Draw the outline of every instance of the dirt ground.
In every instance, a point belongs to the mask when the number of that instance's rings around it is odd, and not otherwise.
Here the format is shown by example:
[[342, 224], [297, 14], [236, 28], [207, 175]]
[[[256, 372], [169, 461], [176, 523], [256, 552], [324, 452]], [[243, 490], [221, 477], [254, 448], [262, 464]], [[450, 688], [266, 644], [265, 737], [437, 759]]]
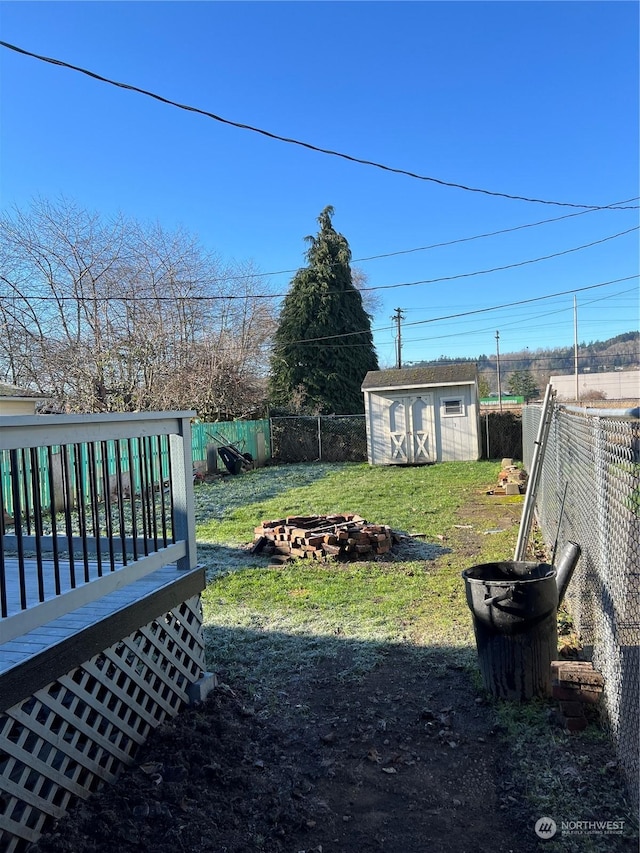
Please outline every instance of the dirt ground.
[[[82, 803], [33, 849], [33, 853], [99, 853], [151, 851], [155, 853], [407, 853], [532, 853], [543, 848], [533, 829], [540, 814], [531, 813], [524, 797], [525, 782], [510, 764], [509, 744], [491, 705], [479, 687], [473, 668], [461, 663], [460, 649], [386, 645], [374, 667], [354, 678], [354, 646], [345, 641], [338, 656], [319, 655], [314, 666], [292, 667], [272, 690], [261, 692], [223, 670], [217, 672], [218, 685], [205, 702], [161, 726], [137, 755], [135, 765], [122, 773], [117, 783]], [[593, 744], [588, 748], [595, 767], [611, 759], [610, 746]], [[474, 551], [473, 535], [469, 530], [467, 547]]]
[[42, 853], [73, 853], [123, 851], [241, 853], [245, 851], [343, 853], [386, 851], [390, 853], [473, 853], [479, 851], [524, 853], [535, 848], [533, 830], [529, 840], [521, 829], [530, 822], [504, 769], [505, 756], [483, 699], [472, 687], [467, 670], [448, 663], [446, 654], [419, 661], [408, 647], [391, 647], [381, 664], [355, 688], [344, 689], [341, 674], [350, 661], [334, 659], [331, 664], [296, 676], [275, 710], [249, 703], [240, 686], [221, 682], [205, 702], [159, 728], [138, 755], [136, 765], [123, 773], [118, 783], [82, 804], [35, 848]]

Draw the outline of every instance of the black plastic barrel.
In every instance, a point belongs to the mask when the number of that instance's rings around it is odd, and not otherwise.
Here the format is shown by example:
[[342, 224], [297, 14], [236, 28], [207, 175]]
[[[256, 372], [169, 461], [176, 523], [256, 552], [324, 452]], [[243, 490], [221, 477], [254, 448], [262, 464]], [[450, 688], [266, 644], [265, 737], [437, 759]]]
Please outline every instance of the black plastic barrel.
[[479, 665], [485, 687], [494, 697], [518, 701], [547, 696], [551, 693], [550, 663], [557, 658], [557, 618], [558, 596], [555, 568], [549, 564], [523, 561], [484, 563], [461, 572], [465, 582], [467, 602], [472, 613]]

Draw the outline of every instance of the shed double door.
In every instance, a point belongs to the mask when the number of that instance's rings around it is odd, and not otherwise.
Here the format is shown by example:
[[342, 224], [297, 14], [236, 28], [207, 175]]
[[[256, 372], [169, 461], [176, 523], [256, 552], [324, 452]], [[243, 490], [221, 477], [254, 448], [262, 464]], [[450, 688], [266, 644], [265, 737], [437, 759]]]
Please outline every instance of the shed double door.
[[420, 395], [400, 397], [390, 401], [387, 412], [390, 462], [396, 464], [422, 464], [436, 461], [435, 428], [433, 394], [426, 393]]

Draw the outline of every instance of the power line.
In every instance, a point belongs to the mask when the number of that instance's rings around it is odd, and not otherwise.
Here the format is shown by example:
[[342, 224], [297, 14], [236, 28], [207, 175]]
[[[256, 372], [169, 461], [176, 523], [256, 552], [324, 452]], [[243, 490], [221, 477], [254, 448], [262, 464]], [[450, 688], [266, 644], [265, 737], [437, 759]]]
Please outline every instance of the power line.
[[[459, 332], [453, 332], [441, 335], [416, 338], [412, 338], [406, 341], [409, 344], [417, 344], [426, 341], [430, 342], [453, 338], [459, 338], [461, 334], [467, 337], [486, 334], [494, 327], [485, 327], [480, 329], [466, 330], [462, 333]], [[525, 324], [529, 324], [534, 321], [557, 314], [573, 310], [573, 306], [567, 306], [533, 316], [528, 316], [524, 318], [510, 322], [500, 322], [501, 328], [508, 328]], [[582, 306], [583, 309], [598, 302], [607, 300], [631, 293], [637, 293], [637, 288], [633, 288], [585, 302]]]
[[[458, 244], [510, 233], [529, 228], [560, 221], [594, 212], [594, 208], [576, 213], [566, 214], [562, 216], [547, 219], [486, 233], [423, 246], [355, 259], [351, 263], [357, 263], [386, 258], [423, 251], [446, 247]], [[617, 209], [621, 210], [632, 209], [637, 209], [637, 205], [631, 208], [625, 207], [611, 207], [605, 209]], [[615, 204], [625, 204], [630, 201], [636, 201], [639, 197], [635, 197]], [[295, 272], [293, 270], [284, 272]]]
[[281, 135], [250, 125], [225, 118], [206, 110], [174, 101], [158, 94], [133, 85], [116, 81], [84, 68], [53, 58], [40, 55], [4, 41], [0, 41], [1, 46], [20, 54], [83, 74], [98, 81], [120, 88], [138, 93], [179, 109], [195, 113], [227, 125], [262, 135], [268, 138], [359, 164], [376, 168], [384, 171], [409, 177], [417, 180], [434, 183], [438, 185], [491, 196], [532, 203], [593, 210], [610, 209], [610, 206], [580, 204], [541, 199], [485, 189], [448, 181], [379, 163]]
[[425, 320], [411, 322], [406, 324], [413, 326], [426, 324], [448, 319], [456, 319], [460, 317], [469, 316], [509, 307], [513, 307], [540, 301], [550, 298], [592, 290], [601, 287], [638, 278], [637, 274], [594, 285], [571, 289], [544, 296], [530, 298], [487, 308], [477, 309]]
[[[444, 320], [460, 318], [527, 304], [565, 295], [588, 291], [624, 281], [632, 280], [637, 278], [637, 274], [597, 284], [554, 293], [543, 296], [535, 297], [495, 306], [471, 310], [454, 314], [406, 323], [405, 326], [414, 326], [437, 322]], [[323, 336], [286, 342], [300, 344], [315, 343], [369, 333], [369, 328], [355, 331], [342, 333], [335, 335]], [[376, 332], [387, 331], [394, 328], [393, 326], [386, 326], [370, 330]]]
[[[626, 207], [619, 206], [640, 199], [640, 196], [613, 203], [608, 207], [590, 209], [555, 217], [498, 230], [436, 243], [425, 246], [416, 247], [352, 259], [350, 265], [376, 260], [452, 246], [467, 242], [498, 236], [522, 230], [581, 216], [603, 210], [621, 210], [638, 209], [637, 205]], [[247, 278], [263, 278], [296, 273], [299, 268], [293, 268], [268, 272], [252, 273], [211, 280], [215, 281], [224, 281], [243, 280]], [[329, 266], [339, 266], [339, 261]]]
[[512, 269], [562, 256], [601, 244], [639, 230], [640, 226], [635, 226], [630, 229], [589, 243], [548, 255], [515, 263], [487, 269], [424, 280], [371, 287], [362, 287], [362, 291], [382, 290], [443, 282], [492, 273]]
[[[572, 347], [566, 346], [567, 353], [554, 355], [522, 356], [504, 356], [500, 353], [500, 363], [515, 363], [528, 362], [534, 364], [541, 362], [556, 361], [565, 360], [569, 358], [573, 361], [574, 357]], [[441, 363], [452, 364], [462, 364], [472, 362], [476, 362], [482, 364], [494, 365], [496, 362], [496, 355], [490, 355], [482, 358], [440, 359], [428, 359], [424, 360], [425, 364]], [[613, 358], [612, 354], [601, 353], [587, 354], [577, 356], [580, 361], [593, 360], [610, 360]], [[627, 359], [630, 365], [636, 364], [637, 360], [628, 355], [622, 356]], [[410, 362], [415, 365], [415, 361]]]
[[[204, 302], [211, 301], [285, 298], [288, 293], [260, 294], [188, 295], [184, 296], [178, 295], [165, 296], [155, 295], [146, 296], [137, 294], [133, 295], [103, 296], [96, 295], [86, 296], [81, 295], [63, 296], [26, 295], [18, 293], [19, 297], [25, 299], [38, 299], [42, 301], [74, 301], [105, 302], [115, 301], [124, 302], [141, 302], [145, 301], [160, 302], [174, 302], [195, 299]], [[430, 279], [360, 288], [357, 292], [368, 292], [437, 283], [473, 277], [517, 268], [562, 256], [598, 245], [640, 230], [640, 225], [589, 243], [548, 255], [497, 267]], [[18, 290], [6, 277], [0, 275], [0, 279], [13, 289]], [[342, 294], [346, 291], [330, 291], [325, 294], [332, 295]]]

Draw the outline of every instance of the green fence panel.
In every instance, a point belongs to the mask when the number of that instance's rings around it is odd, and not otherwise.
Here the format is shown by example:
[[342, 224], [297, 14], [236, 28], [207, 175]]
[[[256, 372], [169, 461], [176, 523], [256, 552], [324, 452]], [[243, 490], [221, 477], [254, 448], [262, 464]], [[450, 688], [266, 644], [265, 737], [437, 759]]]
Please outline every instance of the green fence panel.
[[268, 419], [251, 421], [239, 421], [202, 423], [198, 422], [192, 424], [192, 450], [194, 462], [207, 460], [208, 448], [214, 448], [217, 454], [217, 448], [226, 445], [232, 445], [241, 453], [249, 453], [254, 461], [259, 465], [263, 465], [271, 456], [270, 423]]

